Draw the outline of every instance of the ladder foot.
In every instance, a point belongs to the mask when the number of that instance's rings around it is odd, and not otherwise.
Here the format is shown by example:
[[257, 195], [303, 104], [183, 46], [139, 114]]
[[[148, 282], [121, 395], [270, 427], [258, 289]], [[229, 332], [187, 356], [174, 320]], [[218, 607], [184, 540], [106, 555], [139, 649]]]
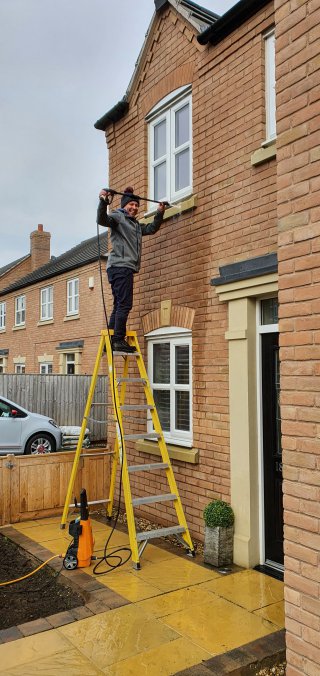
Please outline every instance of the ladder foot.
[[195, 558], [196, 554], [195, 550], [188, 549], [189, 550], [186, 550], [187, 557], [188, 556], [192, 558]]
[[65, 529], [66, 525], [67, 524], [60, 524], [60, 529], [63, 530]]
[[133, 562], [132, 567], [133, 565], [133, 569], [138, 570], [142, 569], [141, 568], [141, 565], [142, 564]]
[[107, 515], [106, 518], [106, 519], [109, 524], [112, 520], [112, 516]]

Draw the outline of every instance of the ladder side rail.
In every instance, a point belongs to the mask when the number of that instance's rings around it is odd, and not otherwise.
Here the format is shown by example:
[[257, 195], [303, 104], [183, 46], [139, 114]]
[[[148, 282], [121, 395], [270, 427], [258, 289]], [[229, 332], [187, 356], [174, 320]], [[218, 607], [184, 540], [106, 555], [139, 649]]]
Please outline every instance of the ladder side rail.
[[[168, 468], [165, 469], [166, 475], [171, 494], [176, 494], [177, 498], [172, 502], [176, 512], [179, 524], [185, 528], [185, 532], [182, 533], [182, 537], [192, 552], [194, 549], [181, 500], [175, 477], [172, 469], [171, 462], [160, 421], [156, 407], [149, 379], [144, 362], [142, 357], [137, 356], [137, 363], [140, 375], [145, 381], [144, 389], [147, 403], [152, 406], [151, 416], [155, 432], [160, 435], [158, 443], [163, 462], [168, 464]], [[140, 351], [137, 338], [135, 338], [138, 351], [139, 353]]]
[[[109, 501], [107, 507], [107, 517], [110, 519], [112, 515], [114, 500], [117, 470], [119, 459], [119, 447], [118, 436], [116, 433], [114, 444], [114, 454], [111, 471], [109, 495]], [[115, 367], [111, 350], [107, 352], [108, 358], [108, 366], [113, 364], [113, 369], [108, 368], [109, 379], [114, 417], [115, 422], [117, 425], [117, 417], [115, 413], [115, 409], [114, 392], [118, 387]], [[126, 382], [121, 383], [119, 402], [120, 406], [124, 401], [126, 389]], [[128, 377], [128, 363], [124, 363], [124, 377]], [[125, 388], [122, 388], [123, 384]]]
[[104, 337], [101, 336], [98, 350], [91, 382], [88, 394], [83, 420], [73, 463], [73, 465], [67, 491], [63, 513], [60, 526], [61, 529], [65, 528], [70, 504], [76, 478], [84, 438], [87, 425], [87, 420], [89, 416], [93, 399], [101, 359], [105, 342]]
[[[110, 382], [114, 407], [114, 414], [116, 421], [116, 436], [118, 448], [118, 455], [122, 469], [122, 481], [127, 519], [130, 546], [132, 554], [132, 560], [135, 567], [139, 567], [139, 554], [134, 516], [131, 491], [125, 447], [123, 423], [120, 405], [121, 405], [119, 392], [116, 382], [116, 376], [113, 356], [110, 343], [107, 348], [109, 375]], [[128, 374], [128, 357], [125, 356], [124, 373]], [[122, 397], [125, 395], [125, 383], [122, 383], [124, 389], [121, 388]], [[115, 382], [115, 387], [112, 386]]]

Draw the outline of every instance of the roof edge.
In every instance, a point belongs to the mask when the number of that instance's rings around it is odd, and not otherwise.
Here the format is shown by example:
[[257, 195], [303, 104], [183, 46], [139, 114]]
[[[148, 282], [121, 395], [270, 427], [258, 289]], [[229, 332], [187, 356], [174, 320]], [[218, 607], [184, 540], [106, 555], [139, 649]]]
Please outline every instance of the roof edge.
[[239, 2], [231, 8], [196, 38], [201, 45], [205, 45], [209, 43], [215, 45], [241, 25], [245, 21], [258, 12], [261, 8], [270, 3], [270, 0], [239, 0]]
[[127, 113], [129, 108], [129, 105], [126, 94], [117, 104], [103, 116], [97, 120], [94, 126], [97, 130], [105, 131], [108, 126], [118, 121]]

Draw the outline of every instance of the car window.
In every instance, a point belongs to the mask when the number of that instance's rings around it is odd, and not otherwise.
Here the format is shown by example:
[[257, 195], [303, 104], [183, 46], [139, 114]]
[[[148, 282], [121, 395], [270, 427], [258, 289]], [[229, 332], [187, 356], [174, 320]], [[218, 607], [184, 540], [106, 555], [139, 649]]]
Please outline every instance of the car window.
[[17, 417], [25, 417], [25, 414], [20, 411], [18, 407], [14, 406], [11, 405], [2, 400], [0, 400], [0, 418], [6, 418], [11, 417], [11, 411], [16, 409], [17, 413]]

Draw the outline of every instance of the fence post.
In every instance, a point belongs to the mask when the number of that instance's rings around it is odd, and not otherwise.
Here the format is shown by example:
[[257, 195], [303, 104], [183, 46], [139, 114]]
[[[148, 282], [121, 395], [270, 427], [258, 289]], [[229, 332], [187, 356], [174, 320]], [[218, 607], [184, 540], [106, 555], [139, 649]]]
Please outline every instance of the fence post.
[[2, 464], [3, 472], [3, 504], [2, 525], [5, 525], [11, 523], [11, 491], [12, 471], [15, 466], [14, 459], [15, 461], [15, 456], [12, 454], [8, 454], [3, 460]]

